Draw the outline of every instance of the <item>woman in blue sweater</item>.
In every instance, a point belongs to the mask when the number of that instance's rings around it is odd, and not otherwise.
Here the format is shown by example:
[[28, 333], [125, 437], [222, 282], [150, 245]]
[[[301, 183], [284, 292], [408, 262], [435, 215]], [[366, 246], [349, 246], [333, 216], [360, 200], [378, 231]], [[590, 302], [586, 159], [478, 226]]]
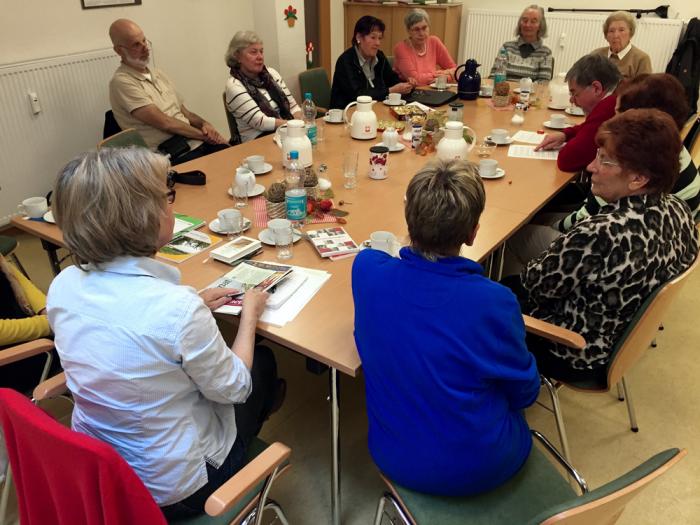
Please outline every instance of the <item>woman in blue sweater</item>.
[[480, 264], [459, 256], [462, 244], [471, 245], [477, 233], [479, 218], [485, 203], [485, 192], [474, 164], [461, 161], [427, 163], [414, 177], [407, 188], [405, 214], [412, 245], [401, 250], [399, 259], [370, 248], [359, 253], [353, 265], [352, 286], [355, 305], [355, 340], [364, 368], [369, 426], [369, 449], [376, 464], [393, 481], [412, 490], [439, 495], [460, 496], [483, 492], [503, 484], [523, 466], [533, 445], [522, 410], [534, 403], [539, 391], [539, 377], [533, 356], [527, 350], [522, 316], [515, 296], [505, 287], [483, 276]]

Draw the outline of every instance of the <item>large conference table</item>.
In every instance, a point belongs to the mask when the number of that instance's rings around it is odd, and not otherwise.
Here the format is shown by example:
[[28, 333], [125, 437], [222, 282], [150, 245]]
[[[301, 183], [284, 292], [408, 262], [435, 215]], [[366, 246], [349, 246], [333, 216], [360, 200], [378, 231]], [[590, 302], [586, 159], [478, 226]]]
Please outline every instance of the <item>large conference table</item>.
[[[339, 438], [339, 372], [354, 377], [361, 365], [353, 336], [353, 306], [351, 290], [351, 269], [353, 257], [332, 261], [320, 258], [308, 241], [302, 240], [295, 245], [293, 258], [289, 262], [298, 266], [325, 270], [332, 276], [293, 321], [282, 327], [259, 323], [258, 332], [261, 336], [330, 367], [332, 479], [331, 484], [332, 524], [339, 525], [341, 516]], [[349, 212], [344, 227], [357, 243], [369, 238], [371, 232], [378, 230], [390, 231], [406, 242], [407, 230], [403, 213], [403, 199], [407, 185], [414, 173], [435, 155], [419, 156], [408, 146], [403, 152], [389, 154], [388, 178], [383, 180], [368, 179], [369, 148], [382, 139], [362, 141], [351, 139], [347, 128], [341, 124], [325, 124], [324, 140], [314, 148], [313, 158], [317, 173], [322, 163], [328, 168], [321, 176], [331, 180], [336, 204], [341, 200], [347, 203], [340, 208]], [[483, 262], [572, 179], [573, 174], [559, 171], [554, 161], [548, 160], [511, 158], [507, 156], [508, 146], [496, 148], [492, 155], [506, 172], [505, 178], [484, 181], [486, 192], [486, 207], [480, 221], [480, 227], [474, 246], [463, 246], [462, 255]], [[283, 178], [282, 154], [270, 135], [176, 167], [178, 171], [203, 170], [207, 176], [206, 186], [189, 186], [178, 184], [175, 211], [210, 221], [216, 217], [218, 210], [232, 206], [232, 199], [227, 193], [237, 166], [249, 155], [262, 154], [273, 167], [271, 172], [257, 177], [257, 182], [266, 186]], [[511, 126], [512, 111], [498, 111], [489, 106], [486, 99], [464, 102], [464, 122], [477, 132], [479, 142], [494, 128], [505, 128], [514, 134], [518, 129], [534, 131], [542, 129], [552, 110], [531, 108], [526, 114], [524, 125]], [[226, 264], [213, 260], [206, 251], [176, 266], [182, 273], [182, 283], [201, 289], [229, 270]], [[13, 225], [36, 236], [50, 244], [63, 246], [62, 234], [56, 225], [16, 217], [12, 221]], [[358, 186], [351, 190], [343, 188], [342, 159], [345, 151], [359, 151]], [[389, 118], [389, 108], [378, 102], [373, 107], [380, 120]], [[275, 247], [265, 247], [258, 260], [275, 260]], [[253, 220], [252, 205], [243, 209], [243, 215]], [[254, 226], [245, 235], [256, 236], [262, 228]], [[470, 154], [470, 160], [479, 161], [474, 149]], [[308, 230], [327, 226], [319, 224], [306, 226]], [[583, 119], [569, 116], [567, 120], [577, 123]]]

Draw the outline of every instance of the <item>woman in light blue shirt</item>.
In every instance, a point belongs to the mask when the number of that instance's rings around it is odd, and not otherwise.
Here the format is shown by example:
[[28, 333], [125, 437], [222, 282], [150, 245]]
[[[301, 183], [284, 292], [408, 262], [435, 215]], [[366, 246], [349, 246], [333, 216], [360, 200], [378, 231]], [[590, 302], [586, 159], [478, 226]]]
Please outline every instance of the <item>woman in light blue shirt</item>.
[[210, 312], [228, 300], [229, 289], [204, 290], [200, 295], [193, 288], [181, 285], [179, 270], [154, 258], [154, 254], [172, 238], [175, 190], [165, 185], [169, 165], [166, 158], [144, 149], [103, 149], [74, 158], [59, 174], [54, 193], [54, 215], [63, 232], [65, 244], [79, 262], [56, 277], [49, 290], [47, 308], [57, 348], [75, 404], [72, 428], [111, 444], [134, 469], [169, 518], [200, 513], [207, 496], [244, 465], [245, 449], [271, 411], [278, 383], [274, 358], [267, 347], [254, 347], [256, 323], [266, 304], [267, 293], [247, 292], [237, 334], [231, 349], [226, 345]]

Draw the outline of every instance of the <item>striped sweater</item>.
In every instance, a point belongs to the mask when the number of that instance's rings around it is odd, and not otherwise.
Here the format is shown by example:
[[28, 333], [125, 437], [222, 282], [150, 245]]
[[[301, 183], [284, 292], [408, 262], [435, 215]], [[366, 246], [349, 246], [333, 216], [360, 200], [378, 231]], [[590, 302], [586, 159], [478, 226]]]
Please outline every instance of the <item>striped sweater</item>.
[[[684, 147], [681, 152], [679, 160], [680, 164], [680, 175], [672, 191], [672, 193], [680, 199], [685, 201], [688, 205], [696, 221], [700, 218], [700, 175], [687, 150]], [[555, 227], [562, 232], [567, 232], [578, 222], [587, 217], [598, 214], [600, 209], [607, 204], [601, 197], [594, 196], [590, 191], [584, 204], [579, 210], [572, 213], [556, 223]]]
[[[263, 113], [240, 81], [231, 76], [227, 79], [225, 90], [226, 104], [229, 112], [235, 117], [242, 142], [253, 140], [263, 132], [275, 130], [275, 118], [267, 116]], [[299, 106], [291, 94], [280, 74], [273, 68], [267, 67], [268, 71], [276, 83], [280, 86], [290, 105], [290, 112], [294, 114], [301, 111]], [[266, 89], [259, 89], [272, 108], [277, 109], [278, 107]]]
[[[529, 46], [520, 36], [517, 40], [505, 42], [502, 47], [506, 50], [508, 55], [507, 73], [507, 80], [514, 80], [529, 77], [534, 81], [543, 80], [549, 81], [552, 77], [553, 69], [553, 57], [550, 49], [539, 40], [533, 44], [528, 44], [533, 48], [529, 54], [521, 50], [521, 46]], [[493, 77], [495, 73], [495, 61], [489, 76]]]

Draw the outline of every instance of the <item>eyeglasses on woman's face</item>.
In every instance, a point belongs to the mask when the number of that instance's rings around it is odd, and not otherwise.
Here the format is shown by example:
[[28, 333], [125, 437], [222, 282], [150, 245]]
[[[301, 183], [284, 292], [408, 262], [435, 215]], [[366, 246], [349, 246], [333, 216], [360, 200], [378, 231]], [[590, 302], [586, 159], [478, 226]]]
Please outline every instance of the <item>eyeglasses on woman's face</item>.
[[603, 152], [601, 152], [601, 148], [598, 148], [596, 152], [596, 160], [601, 166], [612, 167], [618, 167], [621, 165], [617, 162], [612, 160]]

